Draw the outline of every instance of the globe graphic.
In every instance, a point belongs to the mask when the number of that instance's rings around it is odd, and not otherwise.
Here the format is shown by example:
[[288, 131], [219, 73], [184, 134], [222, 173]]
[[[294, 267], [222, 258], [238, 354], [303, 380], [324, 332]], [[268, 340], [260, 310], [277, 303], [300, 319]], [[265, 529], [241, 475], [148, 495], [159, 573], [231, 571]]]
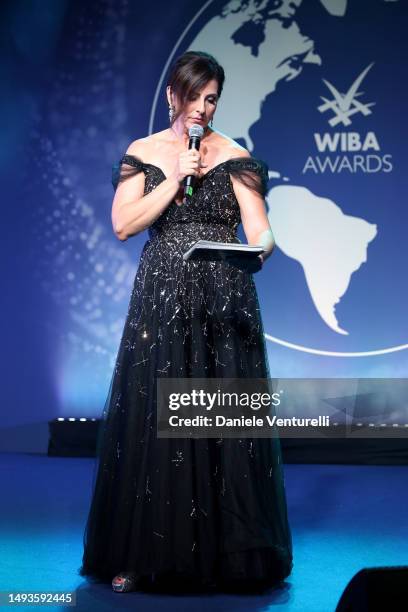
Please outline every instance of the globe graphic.
[[[406, 316], [407, 288], [406, 276], [407, 178], [405, 169], [408, 93], [405, 83], [406, 17], [401, 0], [374, 0], [370, 5], [353, 0], [211, 0], [190, 7], [158, 43], [160, 54], [151, 53], [137, 68], [128, 58], [139, 57], [143, 45], [136, 5], [108, 15], [98, 28], [122, 32], [122, 37], [107, 39], [103, 30], [97, 32], [104, 44], [98, 51], [99, 64], [86, 44], [87, 28], [78, 28], [66, 42], [67, 48], [80, 44], [76, 59], [84, 73], [93, 70], [86, 88], [69, 63], [63, 61], [40, 113], [34, 113], [33, 150], [27, 158], [34, 161], [25, 182], [29, 203], [34, 190], [42, 205], [32, 210], [36, 245], [36, 288], [41, 286], [47, 301], [57, 306], [48, 330], [53, 339], [58, 328], [58, 356], [55, 360], [59, 393], [66, 405], [98, 405], [105, 400], [140, 254], [147, 237], [145, 233], [124, 244], [113, 238], [109, 217], [112, 198], [110, 171], [132, 140], [163, 129], [169, 124], [164, 92], [168, 70], [174, 59], [188, 49], [206, 51], [214, 55], [225, 69], [226, 79], [213, 127], [233, 138], [255, 157], [264, 160], [270, 169], [266, 208], [277, 246], [263, 270], [254, 276], [261, 309], [271, 374], [275, 378], [406, 378], [408, 367]], [[66, 83], [72, 80], [75, 95], [66, 97]], [[84, 148], [84, 134], [92, 144]], [[241, 227], [239, 237], [247, 241]]]
[[[392, 115], [404, 99], [395, 100], [386, 66], [396, 58], [394, 41], [399, 27], [386, 1], [377, 3], [377, 14], [354, 8], [351, 0], [308, 3], [301, 1], [261, 2], [232, 0], [225, 3], [207, 2], [186, 27], [164, 67], [151, 112], [150, 131], [156, 130], [157, 104], [167, 69], [174, 57], [188, 49], [211, 52], [225, 67], [226, 81], [217, 113], [214, 127], [234, 138], [255, 156], [265, 160], [270, 167], [270, 181], [267, 199], [268, 215], [278, 248], [269, 266], [257, 279], [266, 335], [270, 341], [303, 351], [324, 355], [371, 356], [404, 350], [407, 346], [403, 303], [407, 296], [404, 274], [405, 246], [401, 229], [407, 214], [397, 194], [404, 193], [405, 182], [400, 162], [403, 144], [400, 131], [394, 129]], [[379, 13], [388, 34], [379, 54], [377, 39]], [[363, 25], [357, 18], [357, 9], [365, 21], [365, 49], [356, 51]]]

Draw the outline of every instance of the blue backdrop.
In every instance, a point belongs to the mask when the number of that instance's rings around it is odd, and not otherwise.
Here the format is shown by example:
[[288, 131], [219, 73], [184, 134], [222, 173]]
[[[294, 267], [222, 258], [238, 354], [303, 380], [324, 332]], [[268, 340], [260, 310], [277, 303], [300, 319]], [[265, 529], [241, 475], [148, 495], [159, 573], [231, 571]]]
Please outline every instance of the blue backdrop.
[[121, 244], [113, 235], [110, 219], [112, 197], [111, 168], [118, 161], [132, 140], [167, 127], [167, 107], [164, 94], [166, 71], [173, 58], [190, 48], [212, 52], [226, 69], [227, 80], [213, 126], [231, 136], [270, 165], [268, 212], [278, 247], [263, 271], [255, 276], [264, 320], [271, 373], [277, 377], [406, 377], [408, 369], [406, 310], [407, 213], [405, 201], [406, 191], [407, 93], [406, 73], [408, 9], [402, 0], [314, 0], [177, 2], [170, 11], [166, 2], [15, 0], [2, 5], [2, 115], [4, 122], [1, 155], [3, 174], [3, 318], [5, 399], [0, 441], [4, 449], [46, 449], [46, 421], [57, 416], [101, 416], [145, 233]]

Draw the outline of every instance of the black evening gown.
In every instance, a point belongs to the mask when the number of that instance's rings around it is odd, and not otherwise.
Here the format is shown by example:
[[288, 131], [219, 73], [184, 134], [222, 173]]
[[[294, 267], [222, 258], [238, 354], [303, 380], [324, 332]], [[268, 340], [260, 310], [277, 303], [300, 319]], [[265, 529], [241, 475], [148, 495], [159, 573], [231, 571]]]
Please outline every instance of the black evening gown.
[[[193, 197], [188, 205], [178, 206], [174, 200], [149, 229], [149, 237], [143, 248], [110, 387], [101, 422], [91, 504], [84, 536], [84, 552], [79, 574], [109, 583], [117, 573], [133, 571], [151, 587], [165, 580], [203, 586], [242, 585], [276, 585], [291, 573], [292, 566], [292, 544], [287, 512], [279, 438], [216, 438], [195, 439], [156, 438], [156, 378], [161, 377], [270, 378], [256, 287], [251, 274], [225, 262], [183, 261], [182, 254], [198, 239], [239, 243], [236, 232], [241, 220], [239, 206], [232, 187], [231, 175], [264, 195], [268, 176], [265, 164], [254, 158], [235, 158], [217, 165], [198, 180]], [[145, 173], [145, 193], [149, 193], [166, 178], [161, 168], [126, 154], [114, 169], [113, 186], [139, 172]]]

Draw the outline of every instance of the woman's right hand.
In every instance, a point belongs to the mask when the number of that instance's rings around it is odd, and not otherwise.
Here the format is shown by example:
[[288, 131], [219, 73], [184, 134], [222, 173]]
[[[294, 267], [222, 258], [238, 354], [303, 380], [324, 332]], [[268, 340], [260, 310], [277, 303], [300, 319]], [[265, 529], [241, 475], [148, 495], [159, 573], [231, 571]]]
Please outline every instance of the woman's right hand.
[[174, 170], [173, 175], [178, 181], [181, 184], [186, 176], [192, 176], [199, 177], [201, 174], [201, 169], [207, 166], [201, 163], [201, 157], [199, 151], [193, 149], [189, 149], [180, 153]]

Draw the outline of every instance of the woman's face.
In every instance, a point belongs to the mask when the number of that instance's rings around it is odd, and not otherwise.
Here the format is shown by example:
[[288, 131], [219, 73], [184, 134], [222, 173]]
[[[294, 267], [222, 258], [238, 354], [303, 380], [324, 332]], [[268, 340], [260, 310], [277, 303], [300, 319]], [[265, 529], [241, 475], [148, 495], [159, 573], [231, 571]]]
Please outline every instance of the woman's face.
[[[192, 96], [186, 103], [184, 110], [179, 119], [184, 125], [186, 132], [194, 124], [200, 125], [204, 128], [209, 124], [212, 119], [216, 109], [218, 100], [218, 83], [215, 79], [208, 82], [199, 93]], [[178, 109], [176, 98], [174, 106], [175, 105], [176, 113]]]

